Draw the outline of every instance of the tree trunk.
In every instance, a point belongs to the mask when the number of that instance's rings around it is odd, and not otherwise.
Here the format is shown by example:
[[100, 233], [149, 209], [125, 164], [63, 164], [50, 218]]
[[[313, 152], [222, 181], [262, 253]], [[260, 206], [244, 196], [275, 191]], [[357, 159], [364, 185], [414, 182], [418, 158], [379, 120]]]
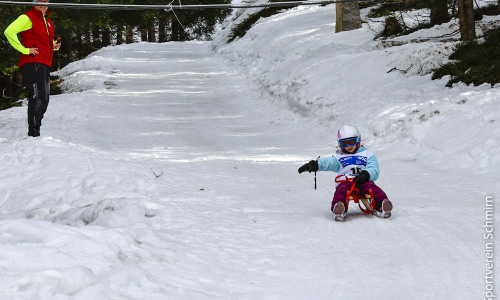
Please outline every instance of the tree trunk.
[[73, 52], [72, 45], [72, 40], [71, 36], [62, 36], [61, 39], [61, 47], [60, 51], [71, 61], [72, 57], [72, 50]]
[[172, 17], [171, 15], [167, 15], [166, 19], [167, 23], [167, 41], [172, 41], [173, 39], [173, 22]]
[[430, 2], [431, 10], [430, 21], [432, 26], [441, 24], [449, 21], [450, 19], [448, 13], [447, 1], [439, 0], [431, 0]]
[[[415, 3], [419, 0], [404, 0], [404, 6], [405, 10], [408, 10], [414, 7]], [[446, 2], [446, 0], [442, 0], [440, 1]]]
[[158, 23], [159, 28], [158, 41], [159, 43], [163, 43], [167, 41], [166, 32], [166, 15], [165, 11], [161, 11], [160, 10], [158, 19], [159, 25]]
[[459, 14], [459, 20], [461, 36], [461, 40], [472, 40], [476, 38], [475, 27], [474, 13], [473, 6], [473, 0], [458, 0]]
[[111, 31], [109, 27], [105, 27], [103, 31], [102, 32], [102, 43], [104, 47], [109, 46], [111, 43]]
[[125, 29], [126, 37], [126, 43], [129, 44], [133, 43], [134, 42], [133, 39], [133, 27], [129, 25], [126, 25], [126, 31]]
[[16, 74], [15, 73], [17, 72], [15, 72], [11, 74], [8, 81], [6, 89], [3, 90], [3, 92], [2, 99], [4, 95], [9, 97], [12, 96], [13, 92], [13, 88], [14, 78]]
[[177, 21], [175, 18], [171, 18], [171, 40], [174, 41], [180, 41], [179, 32], [179, 30], [180, 26], [179, 26]]
[[152, 43], [156, 42], [156, 31], [154, 25], [155, 24], [152, 24], [147, 27], [148, 32], [148, 41]]
[[141, 41], [146, 42], [148, 41], [148, 33], [147, 29], [144, 24], [142, 24], [140, 25], [141, 37]]
[[82, 33], [81, 26], [79, 26], [75, 37], [75, 44], [77, 53], [77, 57], [78, 59], [82, 59], [84, 56], [83, 41], [82, 37]]
[[96, 50], [102, 47], [101, 34], [100, 30], [101, 31], [99, 26], [94, 24], [92, 27], [92, 42], [94, 50]]
[[362, 27], [360, 15], [359, 3], [355, 2], [349, 3], [336, 3], [336, 32], [348, 31], [360, 28]]
[[123, 44], [124, 43], [123, 26], [122, 24], [117, 24], [116, 26], [117, 30], [116, 28], [117, 41], [117, 45]]
[[186, 41], [188, 40], [187, 37], [186, 33], [183, 27], [182, 26], [178, 26], [179, 30], [178, 37], [179, 35], [179, 41]]
[[89, 54], [93, 52], [91, 37], [91, 32], [89, 27], [86, 27], [82, 30], [84, 30], [84, 57], [88, 56]]

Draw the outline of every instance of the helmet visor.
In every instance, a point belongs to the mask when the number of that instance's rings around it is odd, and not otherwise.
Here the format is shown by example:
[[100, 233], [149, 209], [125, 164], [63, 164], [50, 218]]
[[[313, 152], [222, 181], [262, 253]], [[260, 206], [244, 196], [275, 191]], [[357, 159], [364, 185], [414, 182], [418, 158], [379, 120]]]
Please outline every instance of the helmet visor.
[[359, 138], [357, 137], [350, 137], [352, 138], [348, 138], [339, 140], [339, 143], [340, 147], [345, 148], [349, 146], [356, 146], [359, 140]]

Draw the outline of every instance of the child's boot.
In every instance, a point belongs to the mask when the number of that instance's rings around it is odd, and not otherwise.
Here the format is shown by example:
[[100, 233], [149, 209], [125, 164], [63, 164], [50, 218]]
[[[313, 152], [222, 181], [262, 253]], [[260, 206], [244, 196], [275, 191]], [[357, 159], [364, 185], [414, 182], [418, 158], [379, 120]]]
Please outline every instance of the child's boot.
[[390, 218], [391, 216], [392, 207], [393, 207], [392, 203], [389, 199], [385, 199], [378, 205], [377, 206], [377, 210], [376, 208], [375, 214], [377, 217], [386, 218]]
[[346, 214], [345, 206], [343, 202], [337, 202], [334, 206], [333, 210], [334, 216], [335, 221], [340, 221], [340, 222], [344, 221]]

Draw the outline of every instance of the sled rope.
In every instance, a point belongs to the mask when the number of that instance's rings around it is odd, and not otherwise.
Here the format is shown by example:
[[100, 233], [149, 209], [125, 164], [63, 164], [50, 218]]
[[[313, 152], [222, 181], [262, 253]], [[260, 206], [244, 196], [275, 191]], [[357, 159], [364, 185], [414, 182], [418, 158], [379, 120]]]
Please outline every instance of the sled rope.
[[314, 188], [316, 191], [317, 187], [317, 182], [316, 173], [317, 173], [315, 170], [314, 175]]
[[[172, 12], [177, 21], [184, 30], [186, 30], [186, 29], [182, 23], [180, 21], [176, 14], [174, 8], [173, 10], [172, 3], [176, 0], [173, 0], [168, 4], [169, 8], [164, 10], [167, 12]], [[182, 9], [182, 4], [180, 0], [179, 1], [179, 9]]]
[[[314, 174], [314, 189], [317, 190], [317, 178], [316, 174], [317, 176], [317, 171], [315, 171]], [[316, 160], [317, 161], [320, 157], [319, 155]]]

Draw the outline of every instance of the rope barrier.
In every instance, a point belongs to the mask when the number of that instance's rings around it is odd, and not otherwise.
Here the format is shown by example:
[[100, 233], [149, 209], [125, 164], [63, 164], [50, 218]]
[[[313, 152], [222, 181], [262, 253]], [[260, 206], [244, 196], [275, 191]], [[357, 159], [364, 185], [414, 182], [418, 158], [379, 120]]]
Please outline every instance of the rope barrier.
[[[186, 29], [182, 23], [180, 21], [176, 14], [174, 9], [170, 8], [167, 10], [165, 11], [171, 11], [179, 24], [184, 30]], [[174, 1], [175, 0], [172, 0], [169, 5], [171, 5]], [[179, 1], [179, 6], [181, 6], [182, 5], [180, 0]]]
[[222, 4], [183, 5], [174, 5], [170, 4], [166, 5], [149, 5], [115, 4], [94, 4], [72, 3], [41, 3], [10, 1], [0, 1], [0, 5], [29, 6], [48, 6], [52, 8], [86, 9], [96, 9], [119, 10], [157, 10], [161, 9], [166, 10], [179, 10], [202, 9], [217, 9], [240, 8], [256, 8], [279, 7], [289, 7], [309, 5], [321, 5], [339, 3], [360, 2], [371, 1], [373, 0], [320, 0], [318, 1], [295, 1], [281, 2], [259, 3]]

